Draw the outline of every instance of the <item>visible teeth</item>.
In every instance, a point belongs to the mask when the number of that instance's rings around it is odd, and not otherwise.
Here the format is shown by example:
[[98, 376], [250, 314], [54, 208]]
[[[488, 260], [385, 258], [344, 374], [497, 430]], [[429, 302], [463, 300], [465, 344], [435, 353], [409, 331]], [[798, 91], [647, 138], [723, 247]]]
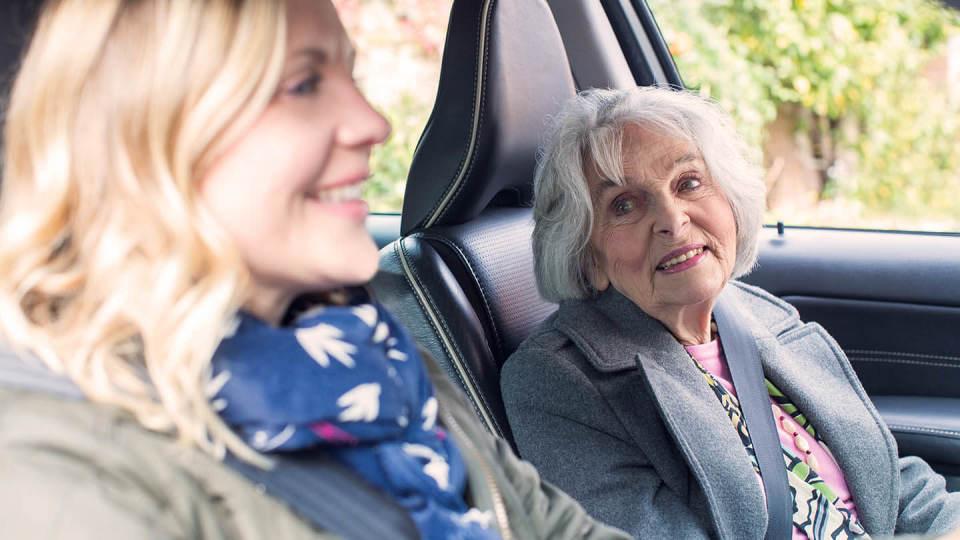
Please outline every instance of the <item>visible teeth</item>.
[[346, 201], [360, 199], [362, 196], [362, 189], [361, 184], [357, 183], [339, 187], [324, 189], [311, 193], [310, 196], [321, 202], [330, 203], [338, 203]]
[[660, 265], [658, 268], [664, 270], [688, 260], [703, 252], [706, 248], [700, 247], [689, 251], [671, 259]]

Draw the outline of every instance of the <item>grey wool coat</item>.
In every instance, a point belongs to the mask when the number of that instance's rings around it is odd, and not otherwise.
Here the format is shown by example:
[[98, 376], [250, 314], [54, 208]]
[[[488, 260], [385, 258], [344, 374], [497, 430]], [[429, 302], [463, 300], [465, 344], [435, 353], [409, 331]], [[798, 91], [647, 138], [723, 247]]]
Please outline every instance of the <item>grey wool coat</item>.
[[[767, 520], [764, 495], [744, 449], [722, 407], [682, 347], [663, 325], [643, 312], [612, 287], [592, 300], [567, 301], [533, 333], [507, 362], [501, 374], [503, 398], [519, 451], [548, 479], [578, 499], [593, 516], [642, 538], [763, 538]], [[757, 288], [731, 280], [721, 295], [736, 308], [740, 324], [756, 337], [765, 375], [789, 397], [813, 424], [838, 461], [853, 496], [861, 522], [872, 537], [911, 533], [941, 533], [960, 527], [960, 493], [946, 493], [944, 479], [917, 457], [898, 458], [896, 444], [838, 345], [818, 324], [801, 322], [794, 307]]]

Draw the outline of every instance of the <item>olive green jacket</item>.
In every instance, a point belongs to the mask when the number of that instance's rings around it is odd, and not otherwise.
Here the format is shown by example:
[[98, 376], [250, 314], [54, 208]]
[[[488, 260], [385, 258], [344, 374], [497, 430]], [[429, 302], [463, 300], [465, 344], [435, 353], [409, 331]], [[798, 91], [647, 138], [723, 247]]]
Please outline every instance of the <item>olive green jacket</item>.
[[[45, 393], [0, 387], [0, 537], [23, 539], [106, 539], [110, 538], [275, 539], [332, 538], [330, 534], [319, 531], [235, 471], [203, 453], [178, 443], [173, 438], [146, 430], [122, 411], [82, 401], [65, 399]], [[630, 538], [625, 534], [592, 521], [577, 503], [551, 485], [541, 481], [534, 467], [518, 459], [503, 441], [496, 440], [482, 428], [460, 394], [432, 362], [427, 362], [440, 404], [442, 422], [460, 446], [468, 467], [467, 501], [482, 510], [492, 510], [502, 539], [553, 538]]]

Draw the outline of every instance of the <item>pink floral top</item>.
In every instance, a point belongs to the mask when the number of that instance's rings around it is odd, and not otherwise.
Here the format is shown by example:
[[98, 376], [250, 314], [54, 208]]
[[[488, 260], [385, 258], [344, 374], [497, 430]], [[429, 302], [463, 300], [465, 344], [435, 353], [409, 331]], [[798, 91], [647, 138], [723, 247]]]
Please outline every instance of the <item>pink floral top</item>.
[[[856, 518], [856, 508], [842, 471], [833, 456], [826, 447], [821, 445], [775, 403], [771, 399], [771, 408], [775, 418], [781, 442], [785, 447], [796, 454], [801, 455], [794, 442], [794, 433], [797, 433], [807, 441], [812, 454], [820, 465], [816, 471]], [[719, 338], [705, 344], [686, 346], [686, 350], [732, 394], [737, 395]], [[806, 540], [807, 536], [796, 527], [793, 528], [793, 538]]]

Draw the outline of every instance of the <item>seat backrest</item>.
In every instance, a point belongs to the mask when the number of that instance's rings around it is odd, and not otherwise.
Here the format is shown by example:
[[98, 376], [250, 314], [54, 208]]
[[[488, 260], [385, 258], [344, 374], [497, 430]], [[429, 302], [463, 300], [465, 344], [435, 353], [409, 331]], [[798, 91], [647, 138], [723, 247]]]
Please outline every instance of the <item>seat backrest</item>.
[[15, 75], [24, 49], [29, 38], [33, 31], [34, 23], [41, 0], [6, 0], [0, 3], [0, 88], [5, 99], [8, 92], [10, 83]]
[[416, 338], [460, 385], [491, 432], [512, 442], [499, 391], [500, 366], [532, 329], [557, 308], [541, 299], [536, 288], [530, 239], [533, 226], [530, 209], [536, 153], [549, 119], [576, 90], [563, 44], [548, 4], [543, 1], [454, 1], [441, 69], [437, 100], [414, 157], [406, 188], [400, 239], [382, 250], [381, 270], [373, 284], [374, 293], [410, 328]]
[[[5, 122], [9, 94], [23, 54], [34, 27], [41, 0], [6, 0], [0, 3], [0, 134]], [[2, 173], [2, 160], [0, 160], [0, 173]], [[0, 155], [2, 155], [3, 146], [0, 146]]]

